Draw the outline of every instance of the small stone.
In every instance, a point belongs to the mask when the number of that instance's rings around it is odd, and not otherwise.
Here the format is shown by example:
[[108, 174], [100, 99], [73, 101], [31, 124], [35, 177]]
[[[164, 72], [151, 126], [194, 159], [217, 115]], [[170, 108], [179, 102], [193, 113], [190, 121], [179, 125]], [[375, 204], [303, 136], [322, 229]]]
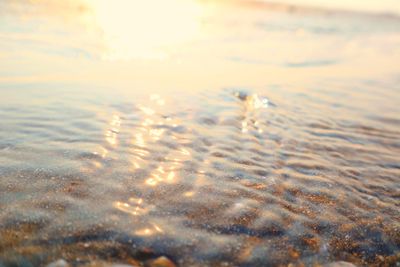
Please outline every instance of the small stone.
[[48, 265], [45, 266], [47, 267], [68, 267], [70, 266], [65, 260], [61, 259], [58, 260], [53, 262], [48, 264]]
[[112, 264], [111, 267], [134, 267], [136, 266], [125, 264]]
[[[139, 264], [135, 264], [119, 263], [113, 263], [102, 261], [93, 261], [86, 264], [82, 265], [82, 267], [99, 267], [97, 266], [106, 267], [137, 267], [141, 266]], [[80, 264], [79, 266], [81, 266]]]
[[355, 267], [357, 266], [349, 262], [341, 261], [337, 261], [339, 262], [334, 262], [323, 265], [323, 267]]
[[176, 265], [170, 260], [166, 257], [164, 256], [162, 256], [156, 259], [151, 261], [149, 265], [151, 267], [176, 267]]

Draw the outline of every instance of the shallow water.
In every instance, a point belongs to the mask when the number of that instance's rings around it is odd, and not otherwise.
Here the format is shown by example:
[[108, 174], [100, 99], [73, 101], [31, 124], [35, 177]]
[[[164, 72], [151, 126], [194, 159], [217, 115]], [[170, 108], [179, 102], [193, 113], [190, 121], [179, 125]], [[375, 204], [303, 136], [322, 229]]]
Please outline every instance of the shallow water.
[[[67, 47], [62, 55], [50, 55], [38, 48], [62, 49], [56, 44], [33, 44], [21, 51], [26, 60], [38, 68], [21, 64], [5, 64], [18, 57], [12, 53], [24, 41], [17, 38], [14, 44], [3, 42], [0, 49], [6, 61], [2, 64], [0, 116], [0, 266], [37, 266], [63, 258], [72, 265], [83, 265], [97, 262], [145, 264], [163, 255], [179, 266], [225, 266], [314, 265], [343, 260], [359, 265], [376, 265], [395, 266], [400, 260], [400, 140], [400, 94], [399, 90], [400, 22], [399, 18], [353, 13], [336, 13], [307, 9], [293, 12], [281, 7], [255, 8], [246, 7], [223, 6], [208, 21], [208, 35], [161, 60], [152, 58], [121, 62], [96, 58], [97, 49], [89, 58], [71, 58]], [[234, 11], [243, 24], [232, 28], [237, 21], [226, 10]], [[23, 29], [25, 24], [16, 18], [6, 18]], [[76, 75], [70, 65], [82, 70], [84, 75]]]

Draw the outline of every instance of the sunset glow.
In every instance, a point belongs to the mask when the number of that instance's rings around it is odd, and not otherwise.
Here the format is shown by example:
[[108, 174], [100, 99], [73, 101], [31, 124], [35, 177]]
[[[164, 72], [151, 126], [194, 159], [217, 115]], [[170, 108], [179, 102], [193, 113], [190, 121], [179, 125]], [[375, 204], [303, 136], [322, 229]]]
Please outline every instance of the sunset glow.
[[169, 49], [176, 49], [178, 45], [191, 41], [200, 33], [200, 19], [203, 11], [200, 5], [194, 1], [177, 0], [165, 1], [149, 0], [145, 1], [135, 0], [117, 0], [113, 1], [103, 0], [100, 0], [91, 2], [94, 12], [95, 20], [104, 36], [108, 52], [105, 55], [105, 59], [156, 58], [161, 59], [167, 56]]

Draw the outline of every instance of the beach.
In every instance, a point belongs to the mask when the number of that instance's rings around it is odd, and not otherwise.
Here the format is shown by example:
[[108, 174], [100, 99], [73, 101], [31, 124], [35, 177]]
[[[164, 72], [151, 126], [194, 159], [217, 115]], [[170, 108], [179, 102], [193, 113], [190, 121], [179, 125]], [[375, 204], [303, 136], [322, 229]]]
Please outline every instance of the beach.
[[118, 0], [111, 7], [109, 2], [72, 0], [59, 3], [48, 1], [16, 1], [0, 5], [0, 44], [0, 266], [116, 266], [121, 263], [130, 266], [327, 266], [340, 262], [354, 266], [398, 266], [400, 262], [400, 87], [400, 16], [395, 12], [344, 9], [287, 3], [269, 3], [257, 1], [188, 1], [172, 0], [168, 4], [153, 0], [147, 4]]

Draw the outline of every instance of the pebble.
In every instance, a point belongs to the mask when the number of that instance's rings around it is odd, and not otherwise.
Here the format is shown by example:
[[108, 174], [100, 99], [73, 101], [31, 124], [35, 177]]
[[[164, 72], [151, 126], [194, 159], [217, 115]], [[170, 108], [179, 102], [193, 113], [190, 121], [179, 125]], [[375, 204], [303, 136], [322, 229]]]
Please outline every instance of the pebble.
[[154, 260], [153, 260], [149, 263], [149, 267], [176, 267], [176, 266], [171, 260], [164, 256], [161, 256]]
[[123, 263], [116, 263], [101, 261], [94, 261], [89, 263], [88, 263], [82, 266], [83, 267], [139, 267], [139, 264], [133, 264], [135, 265]]
[[115, 264], [111, 265], [111, 267], [134, 267], [136, 266], [125, 264]]
[[65, 260], [61, 259], [58, 260], [53, 262], [48, 264], [48, 265], [45, 266], [47, 267], [68, 267], [70, 266]]
[[322, 266], [324, 267], [355, 267], [357, 266], [349, 262], [341, 261], [337, 261], [339, 262], [335, 262], [329, 263], [325, 265]]

